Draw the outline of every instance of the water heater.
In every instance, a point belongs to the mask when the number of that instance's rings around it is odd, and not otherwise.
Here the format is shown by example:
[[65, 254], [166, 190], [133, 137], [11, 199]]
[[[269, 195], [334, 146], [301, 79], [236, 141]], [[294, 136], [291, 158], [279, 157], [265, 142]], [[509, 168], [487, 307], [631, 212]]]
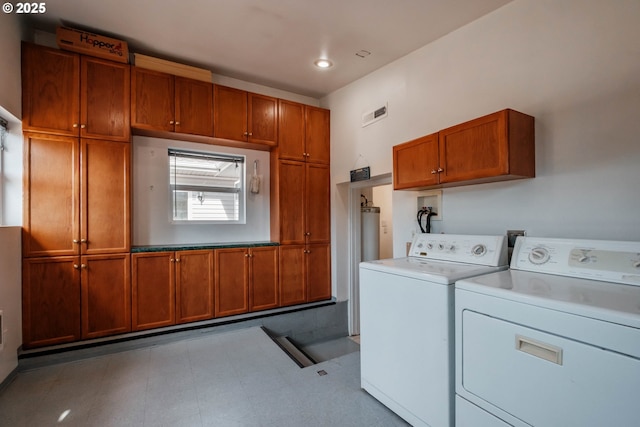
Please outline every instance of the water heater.
[[361, 207], [361, 261], [367, 261], [376, 260], [380, 258], [380, 207], [368, 206], [366, 207]]

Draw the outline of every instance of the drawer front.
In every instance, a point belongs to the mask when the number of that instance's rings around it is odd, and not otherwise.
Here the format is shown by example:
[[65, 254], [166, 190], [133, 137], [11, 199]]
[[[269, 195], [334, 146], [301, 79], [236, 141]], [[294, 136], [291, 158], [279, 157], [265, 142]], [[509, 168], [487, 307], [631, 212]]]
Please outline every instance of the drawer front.
[[574, 426], [633, 425], [640, 417], [640, 407], [637, 403], [637, 397], [640, 392], [640, 363], [638, 359], [488, 316], [466, 309], [462, 314], [462, 363], [461, 382], [464, 390], [531, 425], [550, 426]]

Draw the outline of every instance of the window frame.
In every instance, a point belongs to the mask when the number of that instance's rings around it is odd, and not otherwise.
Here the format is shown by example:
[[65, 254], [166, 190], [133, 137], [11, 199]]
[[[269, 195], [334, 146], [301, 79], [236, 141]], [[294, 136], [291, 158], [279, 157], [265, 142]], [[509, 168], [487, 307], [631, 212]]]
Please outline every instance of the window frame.
[[[169, 147], [167, 151], [167, 169], [169, 173], [168, 187], [169, 195], [169, 219], [172, 224], [186, 225], [191, 224], [206, 224], [225, 225], [246, 224], [246, 206], [247, 202], [246, 179], [247, 168], [246, 167], [246, 155], [238, 154], [223, 153], [211, 151], [198, 151], [180, 148], [175, 148]], [[180, 184], [176, 187], [173, 183], [175, 170], [172, 159], [177, 157], [202, 159], [206, 160], [234, 162], [237, 166], [241, 167], [239, 177], [239, 188], [235, 191], [225, 187], [190, 185]], [[202, 191], [212, 193], [232, 193], [238, 195], [238, 204], [237, 211], [238, 219], [175, 219], [176, 199], [176, 191], [183, 191], [194, 192], [201, 189], [214, 191]]]

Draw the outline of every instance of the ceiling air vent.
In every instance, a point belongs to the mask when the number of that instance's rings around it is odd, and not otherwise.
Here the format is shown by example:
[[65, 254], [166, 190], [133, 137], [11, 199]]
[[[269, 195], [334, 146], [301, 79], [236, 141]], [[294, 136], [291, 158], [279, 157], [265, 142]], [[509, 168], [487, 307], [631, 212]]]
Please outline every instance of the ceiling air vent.
[[363, 114], [362, 119], [362, 127], [365, 127], [382, 119], [388, 116], [388, 108], [386, 103], [385, 105], [367, 113]]

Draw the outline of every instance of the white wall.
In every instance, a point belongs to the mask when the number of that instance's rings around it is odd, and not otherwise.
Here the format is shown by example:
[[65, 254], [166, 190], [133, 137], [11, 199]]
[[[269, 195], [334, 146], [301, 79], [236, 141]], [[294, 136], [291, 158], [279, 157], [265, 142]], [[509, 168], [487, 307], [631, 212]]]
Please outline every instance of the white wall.
[[[21, 128], [19, 120], [21, 116], [20, 44], [22, 28], [18, 15], [1, 13], [0, 18], [0, 51], [2, 55], [0, 62], [0, 115], [9, 121], [9, 133], [5, 141], [5, 150], [2, 154], [2, 182], [0, 206], [0, 225], [22, 225], [22, 147]], [[3, 325], [4, 341], [3, 348], [0, 352], [0, 382], [4, 381], [7, 377], [18, 365], [17, 350], [22, 342], [21, 291], [21, 229], [17, 227], [0, 227], [0, 308], [3, 312]]]
[[21, 227], [0, 227], [0, 309], [3, 313], [3, 325], [0, 333], [4, 334], [3, 343], [0, 347], [0, 384], [18, 365], [17, 351], [22, 343], [21, 272]]
[[21, 70], [21, 49], [20, 41], [22, 38], [22, 27], [19, 16], [21, 15], [0, 13], [0, 52], [2, 52], [2, 60], [0, 60], [0, 105], [16, 117], [21, 118], [21, 86], [20, 82]]
[[[270, 231], [269, 152], [240, 149], [164, 139], [135, 136], [133, 140], [133, 232], [132, 245], [190, 244], [224, 242], [270, 241]], [[261, 187], [259, 194], [253, 194], [247, 190], [246, 225], [174, 224], [170, 222], [169, 163], [167, 153], [168, 147], [224, 153], [232, 153], [246, 156], [247, 184], [253, 172], [253, 162], [258, 159], [258, 174], [261, 178]]]
[[[361, 154], [369, 160], [372, 176], [392, 172], [392, 146], [504, 108], [512, 108], [534, 116], [536, 120], [536, 179], [445, 189], [443, 193], [444, 220], [434, 224], [435, 232], [482, 234], [504, 234], [508, 228], [525, 229], [529, 235], [634, 240], [640, 240], [640, 199], [638, 191], [640, 180], [640, 25], [640, 2], [633, 0], [602, 1], [598, 0], [516, 0], [494, 12], [327, 96], [320, 104], [331, 110], [332, 184], [335, 189], [332, 200], [333, 230], [334, 290], [339, 300], [347, 295], [346, 241], [338, 238], [348, 228], [345, 196], [348, 186], [338, 184], [349, 181], [349, 171]], [[394, 256], [404, 256], [406, 243], [415, 229], [416, 192], [395, 191], [393, 195]], [[360, 127], [361, 114], [388, 101], [389, 117], [365, 128]]]

